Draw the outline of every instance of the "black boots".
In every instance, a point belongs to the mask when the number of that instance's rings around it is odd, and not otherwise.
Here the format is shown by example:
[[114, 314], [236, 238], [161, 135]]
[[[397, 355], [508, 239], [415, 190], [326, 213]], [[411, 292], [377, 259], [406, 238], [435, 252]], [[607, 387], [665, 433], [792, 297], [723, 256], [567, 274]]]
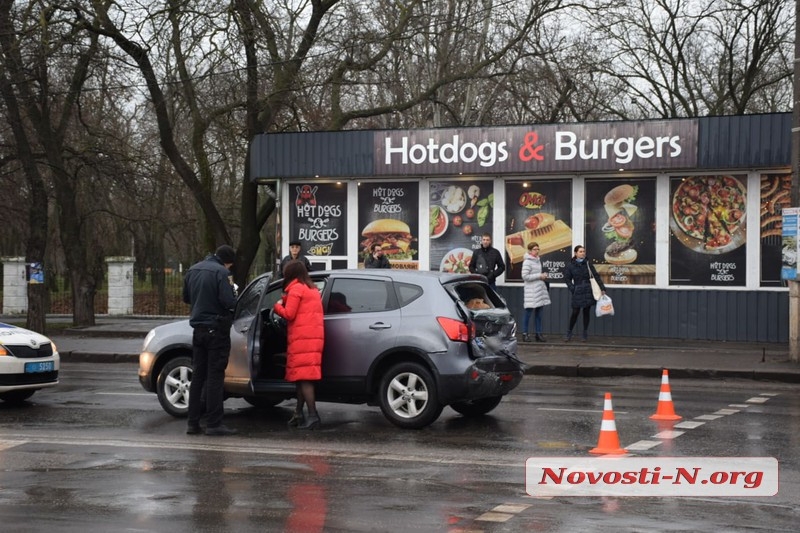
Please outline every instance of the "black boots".
[[536, 342], [546, 342], [546, 339], [540, 335], [538, 334], [536, 334], [535, 337]]
[[321, 420], [317, 413], [309, 414], [305, 421], [297, 426], [298, 429], [305, 430], [309, 430], [318, 429], [321, 424]]
[[522, 336], [522, 342], [530, 342], [530, 338], [528, 333], [523, 333]]

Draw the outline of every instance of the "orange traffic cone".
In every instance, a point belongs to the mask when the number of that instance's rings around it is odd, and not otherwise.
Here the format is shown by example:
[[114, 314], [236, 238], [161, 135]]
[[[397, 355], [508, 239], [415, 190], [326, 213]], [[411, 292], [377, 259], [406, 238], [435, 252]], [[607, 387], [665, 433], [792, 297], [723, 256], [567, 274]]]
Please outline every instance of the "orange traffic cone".
[[628, 451], [621, 447], [616, 427], [612, 404], [611, 393], [605, 393], [604, 408], [599, 438], [597, 447], [590, 450], [589, 453], [596, 454], [624, 454]]
[[657, 420], [680, 420], [682, 417], [676, 414], [672, 400], [667, 369], [663, 369], [661, 385], [656, 413], [649, 417], [650, 419]]

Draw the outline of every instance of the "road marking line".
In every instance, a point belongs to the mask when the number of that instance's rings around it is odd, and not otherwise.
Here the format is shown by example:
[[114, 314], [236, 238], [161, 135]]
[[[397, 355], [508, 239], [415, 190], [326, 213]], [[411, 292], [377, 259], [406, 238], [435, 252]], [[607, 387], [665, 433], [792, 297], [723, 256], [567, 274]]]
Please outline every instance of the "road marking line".
[[780, 395], [780, 393], [760, 393], [760, 396], [774, 397]]
[[771, 398], [761, 396], [757, 397], [753, 397], [745, 401], [748, 403], [753, 403], [762, 404], [769, 400]]
[[673, 439], [679, 436], [684, 434], [685, 432], [681, 431], [667, 430], [658, 433], [651, 438], [669, 439]]
[[512, 518], [515, 515], [503, 513], [496, 513], [491, 511], [483, 514], [475, 519], [477, 521], [500, 522], [505, 522]]
[[27, 443], [27, 441], [5, 440], [0, 440], [0, 451], [8, 449]]
[[750, 407], [750, 405], [748, 404], [729, 404], [729, 407], [738, 408], [742, 409]]
[[721, 409], [711, 414], [717, 415], [721, 415], [725, 416], [734, 414], [740, 412], [739, 410], [731, 409]]
[[519, 513], [525, 510], [530, 507], [530, 505], [516, 504], [501, 504], [492, 509], [492, 512], [505, 513], [509, 513], [514, 514]]
[[705, 424], [705, 422], [684, 421], [684, 422], [679, 423], [674, 426], [675, 428], [686, 429], [694, 429]]
[[95, 392], [94, 395], [101, 395], [124, 396], [145, 396], [149, 397], [152, 396], [152, 393], [144, 393], [132, 392], [128, 393], [122, 392]]
[[720, 415], [701, 415], [694, 418], [697, 420], [702, 420], [709, 421], [718, 419], [723, 417]]
[[627, 450], [639, 451], [648, 450], [663, 443], [660, 441], [641, 440], [625, 447]]
[[[538, 410], [549, 411], [563, 411], [570, 412], [591, 413], [603, 413], [603, 410], [589, 410], [577, 409], [557, 408], [539, 407]], [[616, 411], [615, 409], [615, 414], [629, 414], [625, 411]]]

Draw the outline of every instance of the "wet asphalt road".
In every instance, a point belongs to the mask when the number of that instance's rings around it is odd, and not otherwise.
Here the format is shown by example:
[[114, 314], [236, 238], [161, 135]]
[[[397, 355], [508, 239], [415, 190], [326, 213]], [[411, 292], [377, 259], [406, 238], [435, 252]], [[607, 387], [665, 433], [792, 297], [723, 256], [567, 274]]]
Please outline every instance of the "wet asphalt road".
[[[226, 423], [242, 431], [238, 437], [185, 436], [185, 422], [164, 414], [154, 395], [143, 392], [137, 383], [135, 365], [71, 363], [63, 366], [61, 386], [37, 393], [28, 404], [17, 408], [0, 403], [0, 513], [3, 531], [30, 532], [140, 531], [144, 532], [355, 531], [731, 531], [744, 530], [795, 531], [800, 505], [800, 397], [796, 386], [745, 381], [672, 380], [672, 394], [677, 412], [689, 421], [735, 405], [747, 405], [669, 440], [652, 436], [665, 429], [647, 418], [655, 409], [660, 384], [651, 379], [578, 380], [530, 377], [489, 416], [468, 421], [447, 408], [438, 422], [420, 432], [395, 429], [375, 407], [319, 404], [325, 428], [311, 433], [286, 430], [291, 404], [260, 412], [239, 399], [226, 402]], [[613, 392], [617, 430], [623, 447], [644, 441], [657, 443], [651, 448], [635, 452], [642, 457], [689, 456], [739, 457], [772, 455], [780, 461], [780, 491], [778, 496], [761, 498], [633, 498], [587, 497], [530, 498], [525, 491], [525, 460], [532, 456], [586, 457], [597, 442], [605, 391]], [[761, 403], [745, 403], [753, 397], [765, 398]]]

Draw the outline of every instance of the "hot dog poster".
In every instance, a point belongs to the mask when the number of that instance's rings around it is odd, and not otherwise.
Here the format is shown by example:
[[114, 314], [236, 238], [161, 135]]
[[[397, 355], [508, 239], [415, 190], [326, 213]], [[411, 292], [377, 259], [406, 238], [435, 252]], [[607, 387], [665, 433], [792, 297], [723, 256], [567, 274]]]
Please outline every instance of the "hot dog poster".
[[744, 286], [746, 281], [746, 176], [726, 175], [703, 175], [670, 178], [669, 248], [670, 252], [670, 268], [669, 277], [671, 285], [728, 286]]
[[325, 183], [309, 185], [294, 185], [290, 195], [289, 220], [290, 240], [298, 239], [301, 243], [303, 252], [313, 260], [313, 256], [346, 256], [347, 252], [346, 232], [347, 212], [347, 188], [344, 184]]
[[493, 181], [489, 180], [461, 181], [434, 181], [430, 183], [428, 235], [430, 239], [430, 270], [461, 273], [467, 272], [473, 251], [480, 247], [481, 235], [485, 233], [492, 233], [494, 206]]
[[543, 269], [548, 275], [549, 282], [563, 282], [563, 270], [567, 262], [571, 257], [572, 235], [571, 205], [572, 199], [572, 180], [529, 180], [505, 183], [506, 208], [506, 224], [504, 242], [495, 247], [505, 252], [506, 281], [521, 281], [521, 267], [530, 241], [539, 243]]
[[782, 241], [783, 229], [782, 209], [790, 206], [791, 200], [791, 174], [765, 174], [760, 176], [760, 224], [761, 266], [760, 270], [761, 278], [761, 286], [768, 286], [779, 287], [784, 285], [781, 279], [781, 267], [783, 256], [783, 245]]
[[655, 201], [656, 179], [654, 178], [587, 180], [585, 184], [585, 244], [588, 256], [595, 266], [604, 283], [623, 285], [655, 285], [655, 261]]
[[359, 264], [363, 262], [372, 245], [379, 243], [393, 268], [401, 268], [418, 269], [419, 210], [419, 186], [417, 182], [365, 183], [361, 182], [358, 189]]

